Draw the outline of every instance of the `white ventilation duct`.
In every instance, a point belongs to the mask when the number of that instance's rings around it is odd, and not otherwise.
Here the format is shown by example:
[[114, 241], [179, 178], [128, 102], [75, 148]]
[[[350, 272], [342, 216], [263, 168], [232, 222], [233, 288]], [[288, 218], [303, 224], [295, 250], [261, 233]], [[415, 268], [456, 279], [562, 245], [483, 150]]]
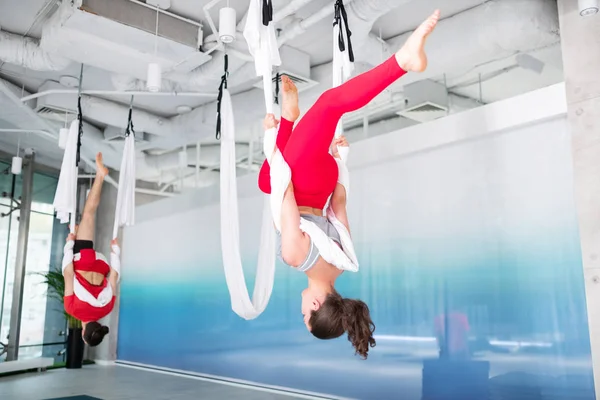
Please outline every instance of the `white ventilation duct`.
[[40, 48], [39, 42], [35, 39], [27, 38], [0, 30], [0, 60], [7, 63], [22, 66], [28, 69], [36, 71], [60, 71], [70, 66], [71, 60], [58, 55], [49, 53]]
[[[196, 90], [202, 90], [208, 87], [212, 88], [220, 79], [224, 71], [224, 54], [220, 49], [211, 54], [211, 59], [192, 71], [187, 73], [177, 72], [167, 72], [163, 74], [163, 87], [172, 87], [176, 86], [175, 90], [185, 91]], [[118, 90], [130, 90], [129, 87], [141, 88], [145, 88], [145, 81], [130, 77], [123, 77], [112, 80]], [[247, 62], [231, 55], [229, 58], [229, 71], [232, 75]], [[218, 45], [215, 37], [212, 33], [204, 39], [202, 51], [208, 52]], [[247, 53], [247, 48], [244, 41], [238, 40], [244, 37], [240, 34], [235, 42], [227, 46], [239, 52]], [[245, 21], [245, 16], [236, 28], [240, 30], [243, 22]]]
[[158, 34], [156, 34], [155, 12], [142, 5], [123, 0], [107, 2], [99, 0], [76, 0], [62, 3], [59, 9], [43, 26], [41, 44], [42, 48], [90, 66], [135, 77], [139, 79], [146, 80], [148, 63], [157, 63], [166, 71], [173, 70], [187, 72], [210, 60], [210, 56], [197, 50], [202, 36], [201, 27], [161, 14], [158, 23]]

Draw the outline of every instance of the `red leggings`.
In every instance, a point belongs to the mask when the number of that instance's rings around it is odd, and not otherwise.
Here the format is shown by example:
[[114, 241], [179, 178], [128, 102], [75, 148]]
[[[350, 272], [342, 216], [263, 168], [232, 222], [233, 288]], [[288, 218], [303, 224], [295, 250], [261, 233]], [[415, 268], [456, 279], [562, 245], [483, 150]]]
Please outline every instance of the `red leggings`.
[[[321, 209], [325, 207], [327, 200], [334, 190], [338, 180], [338, 166], [329, 151], [338, 122], [344, 113], [354, 111], [364, 106], [405, 73], [400, 67], [394, 56], [382, 64], [354, 78], [335, 88], [330, 89], [323, 93], [315, 103], [307, 112], [293, 130], [293, 123], [282, 118], [276, 142], [278, 147], [291, 170], [291, 178], [297, 205]], [[265, 160], [259, 174], [258, 186], [264, 193], [271, 194], [269, 164]]]

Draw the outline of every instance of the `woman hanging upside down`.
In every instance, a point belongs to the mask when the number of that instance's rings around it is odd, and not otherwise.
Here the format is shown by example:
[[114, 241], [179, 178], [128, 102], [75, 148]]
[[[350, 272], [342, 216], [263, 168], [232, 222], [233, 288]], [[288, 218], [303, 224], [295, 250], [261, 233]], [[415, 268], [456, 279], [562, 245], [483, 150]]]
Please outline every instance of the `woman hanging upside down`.
[[[275, 128], [279, 123], [276, 145], [291, 170], [291, 182], [285, 192], [281, 210], [280, 255], [285, 263], [306, 274], [308, 278], [308, 288], [302, 292], [302, 312], [307, 329], [317, 338], [330, 339], [339, 337], [346, 332], [356, 351], [363, 358], [367, 358], [369, 347], [375, 347], [373, 335], [375, 327], [371, 319], [368, 306], [362, 301], [342, 297], [335, 289], [334, 285], [342, 270], [324, 260], [309, 235], [300, 229], [301, 219], [311, 221], [326, 233], [338, 246], [342, 247], [339, 232], [323, 213], [328, 198], [336, 218], [350, 231], [346, 210], [346, 189], [338, 181], [338, 165], [335, 159], [340, 157], [338, 147], [347, 146], [347, 142], [343, 137], [333, 140], [337, 124], [343, 114], [360, 109], [407, 72], [423, 72], [428, 64], [424, 50], [425, 41], [438, 22], [440, 14], [437, 10], [414, 31], [402, 48], [391, 58], [375, 68], [323, 93], [293, 130], [294, 123], [299, 116], [297, 89], [289, 78], [283, 77], [283, 95], [282, 118], [280, 123], [270, 113], [265, 118], [265, 129]], [[259, 174], [259, 187], [264, 193], [271, 194], [270, 167], [266, 160]]]
[[100, 202], [101, 191], [104, 179], [109, 170], [103, 165], [102, 154], [98, 153], [96, 157], [97, 170], [95, 179], [86, 201], [80, 223], [76, 231], [76, 235], [69, 234], [64, 250], [63, 265], [63, 274], [65, 283], [64, 298], [65, 312], [82, 322], [83, 330], [83, 339], [89, 346], [96, 346], [101, 343], [105, 335], [109, 333], [109, 328], [102, 325], [97, 321], [109, 314], [114, 306], [120, 269], [120, 262], [119, 257], [120, 251], [117, 241], [113, 240], [111, 244], [111, 268], [103, 255], [94, 250], [95, 215]]

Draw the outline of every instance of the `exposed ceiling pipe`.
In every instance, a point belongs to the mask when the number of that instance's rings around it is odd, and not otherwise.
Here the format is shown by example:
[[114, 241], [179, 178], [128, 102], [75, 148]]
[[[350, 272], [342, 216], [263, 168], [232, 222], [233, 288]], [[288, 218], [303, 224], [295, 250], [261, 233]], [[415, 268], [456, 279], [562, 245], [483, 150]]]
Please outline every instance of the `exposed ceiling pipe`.
[[38, 135], [43, 136], [49, 139], [55, 139], [54, 135], [48, 132], [43, 130], [29, 129], [10, 129], [2, 128], [1, 130], [0, 128], [0, 133], [33, 133]]
[[278, 23], [279, 22], [288, 16], [292, 15], [305, 6], [311, 3], [314, 0], [292, 0], [289, 4], [278, 11], [273, 15], [273, 23]]
[[35, 39], [14, 34], [4, 31], [0, 31], [0, 60], [7, 63], [22, 66], [28, 69], [36, 71], [60, 71], [65, 69], [71, 65], [72, 61], [66, 58], [53, 54], [47, 52], [40, 48], [39, 41]]
[[72, 94], [95, 95], [107, 96], [108, 95], [126, 96], [129, 98], [132, 96], [155, 97], [199, 97], [216, 98], [218, 95], [217, 91], [213, 93], [209, 92], [151, 92], [142, 90], [138, 91], [106, 90], [81, 90], [81, 91], [74, 89], [48, 89], [21, 98], [21, 102], [27, 102], [34, 99], [54, 94]]
[[[127, 127], [129, 108], [110, 101], [99, 98], [86, 95], [81, 95], [81, 107], [84, 118], [95, 121], [100, 121], [105, 124], [124, 129]], [[134, 108], [133, 113], [133, 119], [136, 130], [157, 135], [172, 135], [176, 129], [170, 119], [162, 118], [150, 113]]]
[[298, 20], [291, 25], [286, 27], [282, 34], [277, 38], [277, 42], [280, 47], [288, 41], [293, 39], [302, 34], [309, 28], [322, 20], [327, 17], [333, 15], [334, 9], [331, 5], [327, 5], [306, 19]]

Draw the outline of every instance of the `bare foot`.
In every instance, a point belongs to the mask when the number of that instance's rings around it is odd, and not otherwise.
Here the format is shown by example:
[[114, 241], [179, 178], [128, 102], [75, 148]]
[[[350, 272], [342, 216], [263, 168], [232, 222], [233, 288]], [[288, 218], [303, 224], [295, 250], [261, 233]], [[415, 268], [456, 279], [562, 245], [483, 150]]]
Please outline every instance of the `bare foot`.
[[103, 161], [103, 157], [101, 152], [98, 152], [96, 156], [96, 169], [97, 167], [96, 176], [102, 178], [103, 178], [108, 175], [109, 172], [107, 168], [104, 166]]
[[424, 50], [425, 43], [427, 38], [432, 32], [438, 23], [440, 16], [440, 11], [437, 10], [428, 18], [414, 31], [400, 50], [396, 54], [396, 59], [401, 68], [405, 71], [417, 72], [421, 72], [425, 70], [427, 66], [427, 57]]
[[298, 118], [300, 114], [298, 103], [298, 92], [297, 88], [292, 80], [286, 76], [281, 76], [282, 84], [282, 112], [281, 116], [287, 120], [291, 122], [295, 122]]

